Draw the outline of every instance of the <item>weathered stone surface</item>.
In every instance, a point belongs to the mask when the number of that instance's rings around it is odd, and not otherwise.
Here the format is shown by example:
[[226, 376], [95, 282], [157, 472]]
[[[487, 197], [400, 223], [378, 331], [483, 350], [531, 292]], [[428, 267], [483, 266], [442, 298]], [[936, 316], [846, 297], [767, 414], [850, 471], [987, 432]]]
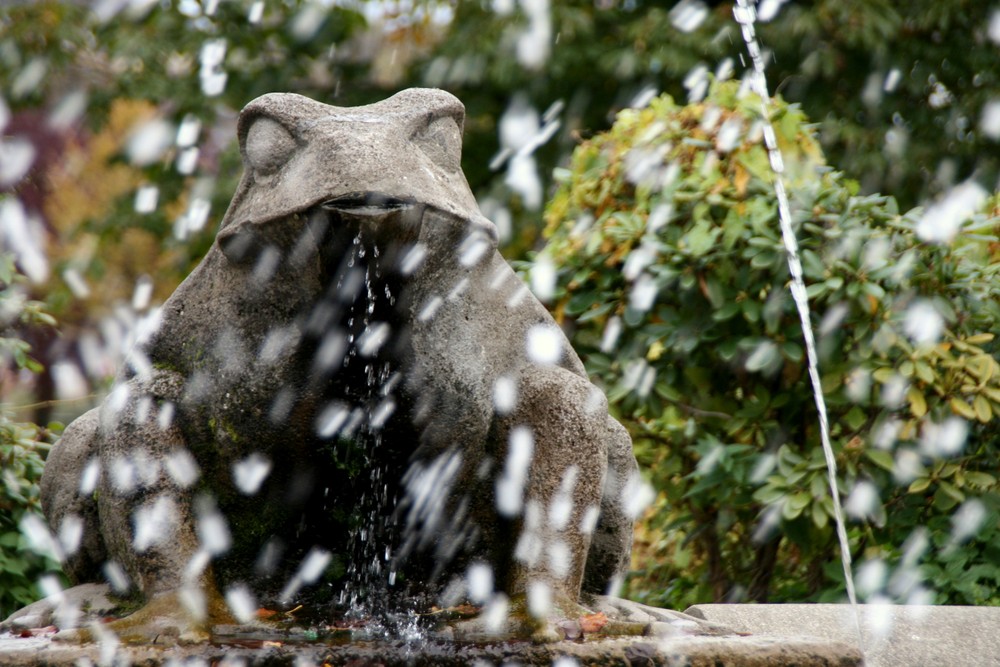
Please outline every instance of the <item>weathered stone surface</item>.
[[[394, 558], [380, 567], [397, 570], [414, 593], [460, 587], [468, 563], [490, 563], [496, 588], [512, 598], [525, 594], [529, 581], [546, 584], [556, 602], [576, 601], [582, 588], [599, 593], [626, 569], [633, 527], [622, 492], [635, 479], [636, 465], [627, 433], [608, 415], [605, 397], [588, 382], [583, 366], [557, 325], [497, 252], [497, 230], [479, 211], [460, 168], [463, 105], [443, 90], [409, 90], [369, 107], [337, 108], [285, 93], [262, 96], [245, 107], [237, 129], [246, 170], [214, 244], [199, 266], [164, 304], [158, 325], [140, 340], [108, 401], [69, 426], [42, 480], [44, 510], [55, 531], [69, 521], [83, 520], [86, 542], [67, 558], [67, 570], [76, 581], [95, 581], [108, 561], [121, 568], [144, 597], [183, 616], [176, 630], [184, 637], [217, 609], [227, 586], [247, 583], [261, 601], [276, 598], [311, 548], [339, 553], [350, 567], [367, 568], [388, 549]], [[268, 474], [260, 488], [240, 482], [240, 465], [268, 465]], [[349, 554], [351, 514], [368, 517], [372, 527]], [[102, 473], [96, 487], [81, 486], [82, 472], [96, 464]], [[149, 635], [162, 631], [158, 621], [148, 623]]]
[[[866, 664], [870, 667], [935, 667], [944, 665], [983, 666], [1000, 664], [1000, 607], [860, 605]], [[689, 615], [731, 627], [739, 631], [770, 636], [801, 639], [811, 637], [836, 641], [855, 646], [859, 644], [854, 613], [849, 605], [827, 604], [796, 604], [730, 605], [695, 605], [686, 611]]]

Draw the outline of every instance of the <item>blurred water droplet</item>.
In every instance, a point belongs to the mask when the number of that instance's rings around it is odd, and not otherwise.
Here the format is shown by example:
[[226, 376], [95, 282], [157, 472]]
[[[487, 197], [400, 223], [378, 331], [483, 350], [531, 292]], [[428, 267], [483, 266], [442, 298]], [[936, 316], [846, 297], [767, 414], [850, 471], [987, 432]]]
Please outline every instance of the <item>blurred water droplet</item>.
[[761, 1], [757, 9], [757, 20], [761, 22], [768, 22], [774, 19], [783, 5], [791, 0], [761, 0]]
[[89, 496], [96, 490], [100, 477], [101, 470], [100, 461], [95, 455], [85, 464], [80, 475], [79, 494], [82, 496]]
[[47, 125], [56, 132], [65, 132], [81, 118], [87, 107], [87, 94], [83, 89], [70, 92], [63, 97], [49, 115], [47, 121]]
[[518, 387], [515, 379], [508, 376], [501, 376], [496, 379], [494, 385], [493, 398], [494, 408], [499, 415], [506, 415], [512, 412], [516, 404]]
[[68, 514], [63, 519], [59, 527], [58, 534], [58, 541], [63, 553], [68, 556], [74, 554], [78, 549], [83, 535], [84, 527], [84, 522], [77, 514]]
[[444, 301], [440, 296], [436, 295], [428, 299], [418, 315], [418, 320], [423, 323], [430, 321], [436, 314], [438, 310]]
[[951, 538], [954, 543], [961, 543], [975, 536], [988, 515], [988, 511], [982, 501], [974, 498], [966, 501], [957, 509], [952, 518], [952, 531]]
[[247, 18], [248, 23], [254, 25], [260, 23], [263, 16], [264, 8], [264, 0], [256, 0], [250, 7], [248, 11]]
[[510, 189], [521, 197], [522, 203], [525, 208], [532, 211], [538, 210], [541, 206], [543, 198], [543, 189], [536, 162], [533, 156], [518, 152], [510, 159], [504, 182]]
[[373, 430], [378, 430], [382, 429], [389, 418], [395, 412], [396, 404], [392, 397], [387, 397], [372, 411], [372, 415], [369, 419], [369, 427]]
[[87, 396], [89, 392], [89, 386], [79, 367], [73, 361], [60, 361], [53, 364], [50, 369], [55, 386], [56, 397], [60, 400], [76, 400]]
[[523, 502], [523, 492], [533, 456], [534, 448], [534, 437], [529, 427], [519, 426], [511, 430], [509, 438], [509, 448], [503, 472], [496, 482], [496, 500], [497, 510], [501, 515], [511, 517], [518, 515], [521, 511]]
[[317, 547], [313, 547], [302, 562], [298, 571], [289, 581], [281, 592], [280, 599], [284, 602], [289, 602], [302, 586], [313, 583], [322, 575], [332, 558], [331, 553]]
[[30, 140], [18, 137], [2, 137], [0, 141], [0, 187], [5, 187], [13, 185], [20, 181], [28, 172], [34, 162], [37, 152], [34, 146]]
[[584, 511], [580, 520], [579, 529], [584, 535], [590, 535], [595, 530], [599, 519], [600, 513], [599, 507], [595, 506], [588, 506]]
[[547, 582], [535, 579], [528, 582], [526, 589], [526, 594], [529, 612], [533, 617], [541, 619], [547, 616], [552, 605], [552, 592], [551, 588]]
[[174, 483], [182, 489], [186, 489], [193, 485], [200, 475], [200, 470], [194, 458], [188, 450], [184, 449], [177, 449], [169, 454], [164, 460], [164, 467], [167, 473]]
[[640, 312], [645, 312], [649, 310], [655, 302], [658, 292], [658, 288], [653, 277], [644, 272], [635, 282], [629, 293], [629, 306]]
[[558, 363], [563, 354], [563, 336], [561, 330], [551, 324], [539, 324], [531, 327], [526, 334], [526, 350], [528, 359], [535, 363], [548, 365]]
[[507, 616], [510, 604], [508, 598], [502, 593], [497, 593], [483, 609], [481, 616], [483, 620], [484, 626], [488, 632], [495, 634], [499, 633], [504, 630], [507, 620]]
[[206, 497], [198, 497], [195, 506], [197, 516], [196, 525], [196, 531], [202, 550], [211, 556], [218, 556], [228, 551], [231, 545], [231, 536], [227, 522], [212, 500]]
[[227, 588], [225, 594], [225, 600], [228, 608], [239, 623], [248, 624], [253, 622], [256, 618], [257, 603], [248, 586], [242, 583], [238, 583]]
[[187, 210], [175, 220], [174, 227], [174, 235], [177, 240], [185, 240], [191, 235], [200, 231], [204, 226], [208, 219], [211, 208], [211, 204], [209, 200], [200, 197], [192, 200]]
[[725, 121], [718, 131], [715, 146], [716, 150], [725, 153], [729, 152], [736, 148], [740, 144], [743, 131], [743, 124], [741, 119], [736, 116]]
[[690, 33], [696, 30], [709, 16], [709, 9], [705, 3], [700, 0], [679, 0], [670, 11], [668, 17], [675, 28], [685, 33]]
[[221, 68], [226, 55], [227, 43], [225, 39], [206, 40], [202, 47], [199, 57], [200, 63], [199, 77], [203, 94], [207, 97], [219, 96], [224, 90], [227, 82], [227, 74]]
[[754, 350], [748, 357], [744, 365], [747, 371], [753, 372], [757, 372], [761, 371], [766, 372], [773, 369], [776, 364], [780, 362], [780, 351], [776, 344], [768, 339], [760, 342]]
[[177, 129], [175, 140], [176, 144], [179, 148], [187, 148], [193, 146], [197, 140], [201, 130], [201, 123], [200, 119], [192, 114], [186, 114]]
[[558, 579], [564, 579], [569, 575], [572, 564], [572, 556], [568, 546], [563, 540], [554, 540], [548, 544], [548, 567], [551, 574]]
[[130, 581], [126, 573], [120, 564], [116, 561], [109, 560], [105, 562], [102, 568], [102, 572], [115, 593], [122, 594], [126, 593], [129, 589], [131, 585]]
[[207, 599], [204, 591], [200, 586], [194, 585], [184, 585], [179, 592], [179, 598], [184, 609], [193, 618], [197, 620], [204, 620], [207, 616]]
[[943, 332], [945, 324], [944, 318], [932, 302], [925, 300], [916, 300], [907, 308], [903, 321], [903, 331], [917, 346], [929, 346], [937, 343]]
[[493, 593], [494, 579], [492, 566], [485, 563], [474, 563], [466, 570], [466, 577], [469, 599], [473, 604], [485, 604]]
[[251, 278], [252, 282], [259, 286], [262, 286], [271, 281], [277, 271], [282, 259], [282, 255], [280, 250], [273, 246], [266, 246], [256, 260]]
[[257, 493], [260, 487], [271, 471], [272, 465], [271, 461], [260, 453], [254, 452], [247, 457], [233, 464], [232, 469], [234, 483], [243, 495], [253, 495]]
[[137, 213], [145, 214], [154, 212], [158, 204], [159, 187], [152, 185], [145, 185], [137, 189], [134, 204], [134, 208]]
[[166, 495], [160, 495], [153, 500], [145, 503], [137, 508], [133, 515], [133, 549], [138, 553], [143, 553], [153, 547], [171, 542], [178, 522], [178, 510], [175, 499]]
[[873, 516], [881, 504], [878, 489], [871, 481], [865, 480], [859, 480], [854, 486], [844, 503], [844, 509], [848, 515], [860, 520]]
[[168, 401], [163, 403], [160, 407], [159, 413], [157, 421], [158, 427], [162, 430], [167, 430], [172, 425], [175, 412], [176, 409], [174, 403]]
[[706, 95], [710, 81], [710, 72], [707, 66], [703, 64], [699, 64], [690, 70], [683, 81], [683, 85], [688, 91], [688, 98], [690, 103], [696, 103], [701, 101]]
[[403, 276], [410, 276], [422, 265], [427, 255], [426, 247], [423, 244], [417, 243], [406, 252], [401, 261], [400, 266], [400, 271]]
[[642, 479], [638, 473], [633, 472], [626, 481], [621, 493], [622, 505], [622, 509], [625, 514], [633, 519], [638, 517], [644, 510], [652, 504], [656, 496], [655, 490], [647, 483]]
[[[315, 362], [316, 369], [320, 371], [327, 371], [335, 368], [341, 365], [348, 348], [347, 336], [342, 331], [334, 330], [327, 333], [324, 337], [321, 344], [316, 353]], [[285, 344], [289, 339], [274, 342]], [[292, 334], [286, 330], [283, 334]]]
[[530, 278], [531, 288], [536, 297], [544, 303], [548, 303], [554, 296], [557, 278], [557, 272], [555, 264], [549, 255], [542, 253], [537, 256], [530, 269]]
[[623, 267], [622, 273], [625, 278], [630, 281], [635, 281], [643, 271], [656, 260], [657, 256], [656, 250], [652, 243], [644, 241], [629, 252]]
[[613, 352], [622, 331], [622, 324], [621, 319], [617, 316], [613, 316], [608, 319], [603, 332], [600, 348], [602, 352], [607, 353]]
[[32, 59], [28, 62], [14, 78], [10, 88], [11, 96], [14, 100], [18, 100], [35, 92], [42, 83], [48, 71], [48, 65], [47, 60], [43, 57], [39, 56]]
[[894, 480], [901, 485], [908, 484], [926, 472], [918, 453], [910, 449], [899, 449], [896, 453], [893, 469], [892, 471]]
[[933, 243], [950, 243], [956, 236], [962, 224], [981, 207], [989, 194], [977, 182], [969, 180], [950, 189], [939, 199], [927, 207], [916, 224], [915, 232], [922, 240]]
[[179, 174], [188, 175], [193, 174], [197, 166], [197, 162], [200, 152], [197, 147], [191, 147], [181, 150], [178, 154], [176, 161], [176, 168]]
[[995, 141], [1000, 141], [1000, 99], [993, 99], [986, 102], [982, 108], [979, 125], [980, 129], [985, 136]]
[[857, 571], [856, 578], [856, 582], [859, 594], [865, 598], [870, 598], [881, 592], [885, 585], [889, 573], [889, 569], [886, 563], [880, 558], [876, 558], [865, 562], [860, 565]]
[[884, 383], [881, 388], [880, 397], [881, 402], [886, 408], [894, 409], [902, 406], [910, 383], [902, 375], [896, 374]]
[[552, 38], [552, 23], [550, 12], [549, 0], [520, 0], [521, 7], [528, 19], [528, 26], [519, 33], [516, 45], [516, 54], [518, 62], [527, 69], [532, 70], [541, 68], [549, 57]]
[[133, 164], [140, 167], [148, 166], [156, 162], [173, 143], [174, 129], [169, 122], [161, 118], [155, 118], [141, 124], [129, 135], [126, 145], [126, 153]]
[[932, 458], [943, 457], [950, 457], [959, 455], [964, 448], [969, 430], [969, 423], [964, 419], [953, 415], [940, 423], [924, 422], [921, 432], [920, 449], [922, 453]]
[[883, 91], [887, 93], [891, 93], [895, 91], [901, 79], [901, 71], [897, 68], [892, 68], [887, 74], [883, 86]]
[[872, 375], [867, 369], [857, 368], [850, 372], [845, 379], [845, 393], [850, 400], [856, 403], [864, 403], [870, 398], [872, 383]]
[[358, 353], [364, 357], [372, 357], [379, 351], [390, 338], [391, 328], [387, 322], [372, 322], [361, 335], [357, 343]]

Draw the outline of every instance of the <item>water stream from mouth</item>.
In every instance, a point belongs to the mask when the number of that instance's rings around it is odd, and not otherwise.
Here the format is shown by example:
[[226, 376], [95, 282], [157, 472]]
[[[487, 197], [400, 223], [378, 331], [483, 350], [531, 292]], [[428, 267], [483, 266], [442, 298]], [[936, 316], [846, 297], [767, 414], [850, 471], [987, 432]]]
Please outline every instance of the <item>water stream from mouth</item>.
[[778, 203], [779, 221], [791, 276], [790, 290], [798, 311], [807, 354], [808, 370], [818, 414], [822, 446], [824, 451], [847, 594], [854, 613], [859, 648], [864, 654], [864, 642], [861, 626], [860, 610], [857, 601], [852, 572], [852, 560], [837, 482], [837, 466], [831, 442], [827, 410], [818, 369], [818, 357], [811, 321], [810, 308], [797, 241], [792, 224], [792, 216], [787, 193], [784, 186], [784, 163], [777, 142], [774, 128], [770, 121], [770, 98], [765, 73], [764, 59], [755, 32], [756, 10], [752, 0], [738, 0], [734, 10], [735, 21], [740, 24], [742, 35], [753, 65], [749, 78], [752, 89], [760, 99], [765, 142], [771, 168], [774, 174], [774, 188]]

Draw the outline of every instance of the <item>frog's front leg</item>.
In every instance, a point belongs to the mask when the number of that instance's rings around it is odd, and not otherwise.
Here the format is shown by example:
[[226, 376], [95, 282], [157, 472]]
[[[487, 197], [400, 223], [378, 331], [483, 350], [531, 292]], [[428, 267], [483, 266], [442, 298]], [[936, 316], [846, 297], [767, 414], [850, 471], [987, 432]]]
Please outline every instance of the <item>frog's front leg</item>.
[[100, 528], [97, 505], [97, 484], [100, 469], [98, 461], [100, 421], [100, 408], [94, 408], [72, 422], [49, 453], [40, 483], [40, 499], [46, 520], [61, 538], [63, 569], [74, 584], [100, 580], [107, 553]]
[[497, 512], [515, 520], [516, 542], [505, 589], [516, 598], [524, 596], [529, 614], [539, 622], [538, 637], [544, 639], [550, 620], [579, 614], [579, 597], [593, 533], [599, 515], [607, 468], [607, 400], [586, 379], [558, 366], [527, 366], [520, 375], [514, 411], [502, 418], [500, 433], [506, 432], [506, 446], [496, 484]]
[[[145, 604], [138, 611], [107, 626], [124, 641], [206, 640], [212, 624], [233, 622], [214, 583], [210, 561], [228, 548], [230, 538], [225, 521], [209, 495], [195, 493], [201, 471], [185, 437], [181, 405], [185, 386], [182, 374], [155, 369], [147, 379], [134, 378], [117, 389], [105, 403], [101, 413], [100, 459], [103, 472], [98, 495], [99, 520], [110, 559], [126, 573]], [[212, 445], [202, 446], [212, 453]]]

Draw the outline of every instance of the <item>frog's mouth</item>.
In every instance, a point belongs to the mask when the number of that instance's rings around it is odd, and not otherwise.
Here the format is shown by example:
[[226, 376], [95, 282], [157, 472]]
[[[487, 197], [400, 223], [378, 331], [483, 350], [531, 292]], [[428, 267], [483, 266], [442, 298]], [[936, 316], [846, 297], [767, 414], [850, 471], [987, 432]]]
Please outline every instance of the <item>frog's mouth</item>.
[[404, 211], [413, 208], [416, 204], [416, 200], [409, 198], [402, 198], [375, 192], [356, 192], [340, 195], [321, 204], [322, 208], [331, 211], [352, 216], [367, 218], [382, 217], [388, 213]]

